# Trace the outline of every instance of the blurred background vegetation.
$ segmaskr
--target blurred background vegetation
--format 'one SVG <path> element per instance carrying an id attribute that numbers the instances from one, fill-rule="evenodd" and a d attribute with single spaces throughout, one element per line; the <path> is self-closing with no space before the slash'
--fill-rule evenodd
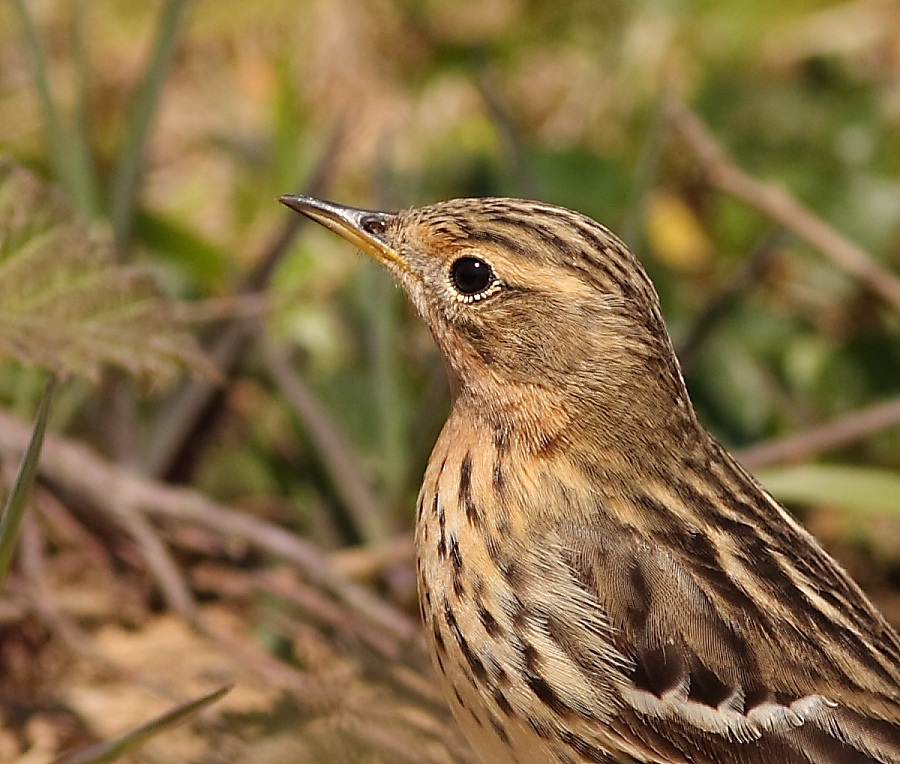
<path id="1" fill-rule="evenodd" d="M 0 604 L 0 761 L 44 762 L 62 751 L 133 728 L 153 712 L 228 680 L 238 684 L 219 711 L 130 755 L 134 761 L 463 761 L 468 755 L 431 688 L 416 630 L 410 531 L 421 471 L 450 404 L 442 367 L 426 330 L 385 275 L 331 234 L 304 226 L 274 199 L 299 190 L 364 207 L 397 208 L 468 195 L 529 196 L 577 209 L 612 228 L 635 250 L 656 282 L 700 417 L 840 556 L 897 625 L 900 621 L 900 150 L 900 6 L 890 0 L 755 2 L 460 0 L 157 0 L 11 0 L 0 4 L 0 158 L 30 172 L 30 184 L 58 189 L 83 235 L 101 237 L 114 263 L 154 275 L 219 369 L 219 378 L 183 379 L 151 394 L 129 376 L 156 334 L 133 340 L 133 352 L 96 353 L 121 368 L 67 379 L 57 392 L 50 426 L 63 450 L 47 448 L 33 514 Z M 6 349 L 0 371 L 0 452 L 7 481 L 24 446 L 16 421 L 32 421 L 51 364 L 41 353 Z M 175 354 L 194 370 L 203 364 L 197 348 Z"/>

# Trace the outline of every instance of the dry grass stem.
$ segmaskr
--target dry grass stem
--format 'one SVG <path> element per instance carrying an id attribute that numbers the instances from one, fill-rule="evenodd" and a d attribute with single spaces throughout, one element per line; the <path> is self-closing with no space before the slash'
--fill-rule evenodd
<path id="1" fill-rule="evenodd" d="M 666 109 L 667 118 L 680 138 L 687 144 L 699 161 L 709 181 L 713 186 L 746 202 L 816 248 L 840 269 L 856 277 L 871 291 L 880 296 L 896 310 L 900 310 L 900 277 L 881 265 L 864 250 L 849 240 L 808 209 L 780 185 L 757 180 L 740 169 L 696 114 L 681 102 L 670 100 Z"/>
<path id="2" fill-rule="evenodd" d="M 841 447 L 885 429 L 900 426 L 900 399 L 895 399 L 853 412 L 828 423 L 779 439 L 756 444 L 737 453 L 742 464 L 747 468 L 753 470 L 776 463 L 806 459 L 818 453 Z"/>
<path id="3" fill-rule="evenodd" d="M 190 489 L 172 488 L 105 461 L 85 447 L 57 436 L 47 436 L 39 467 L 43 476 L 84 498 L 115 519 L 123 513 L 122 507 L 130 507 L 133 513 L 177 523 L 194 523 L 241 539 L 256 548 L 295 564 L 308 580 L 329 591 L 341 601 L 356 609 L 360 615 L 400 640 L 411 640 L 419 631 L 413 619 L 334 571 L 327 556 L 312 544 L 277 526 L 257 519 L 217 503 Z M 30 433 L 27 425 L 5 413 L 0 413 L 0 457 L 19 457 L 24 449 Z"/>

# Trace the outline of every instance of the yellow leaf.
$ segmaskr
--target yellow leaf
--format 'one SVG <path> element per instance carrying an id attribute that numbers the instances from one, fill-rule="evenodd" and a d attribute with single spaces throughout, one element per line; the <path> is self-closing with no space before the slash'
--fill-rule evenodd
<path id="1" fill-rule="evenodd" d="M 698 218 L 690 207 L 677 195 L 660 191 L 651 195 L 646 206 L 646 229 L 649 242 L 657 256 L 664 263 L 677 270 L 687 272 L 698 272 L 708 266 L 713 252 L 712 245 Z"/>

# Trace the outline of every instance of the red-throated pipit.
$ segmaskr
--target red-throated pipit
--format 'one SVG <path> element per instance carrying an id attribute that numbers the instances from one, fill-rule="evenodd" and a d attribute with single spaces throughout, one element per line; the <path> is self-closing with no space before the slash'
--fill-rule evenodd
<path id="1" fill-rule="evenodd" d="M 421 609 L 435 663 L 456 716 L 483 761 L 491 763 L 644 762 L 658 764 L 900 764 L 900 639 L 847 574 L 698 423 L 667 334 L 654 288 L 634 256 L 611 232 L 580 214 L 537 202 L 507 199 L 462 199 L 397 213 L 366 211 L 304 197 L 282 197 L 283 202 L 368 252 L 394 275 L 429 326 L 448 363 L 455 393 L 452 411 L 434 449 L 419 497 L 416 541 Z"/>

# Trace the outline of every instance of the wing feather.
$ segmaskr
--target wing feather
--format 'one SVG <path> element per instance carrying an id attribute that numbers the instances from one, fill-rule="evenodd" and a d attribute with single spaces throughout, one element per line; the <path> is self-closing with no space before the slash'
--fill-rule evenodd
<path id="1" fill-rule="evenodd" d="M 840 629 L 814 634 L 807 631 L 817 625 L 800 617 L 780 623 L 772 616 L 756 620 L 738 604 L 751 596 L 721 569 L 715 585 L 711 585 L 709 568 L 700 576 L 682 555 L 636 533 L 615 538 L 597 532 L 583 533 L 578 527 L 558 528 L 559 537 L 542 551 L 565 559 L 573 583 L 580 587 L 626 665 L 624 689 L 612 726 L 630 750 L 643 750 L 646 762 L 705 764 L 900 764 L 900 666 L 896 667 L 893 686 L 884 674 L 885 656 L 879 654 L 878 633 L 872 634 L 872 613 L 867 609 L 854 639 L 843 639 L 851 654 L 843 665 L 832 660 L 840 645 L 817 649 L 820 640 L 841 640 Z M 862 650 L 870 650 L 873 669 L 848 676 L 847 672 L 867 666 Z M 838 567 L 823 553 L 816 565 L 827 570 Z M 591 621 L 591 607 L 580 607 L 580 619 Z M 806 602 L 798 593 L 789 591 L 782 596 Z"/>

